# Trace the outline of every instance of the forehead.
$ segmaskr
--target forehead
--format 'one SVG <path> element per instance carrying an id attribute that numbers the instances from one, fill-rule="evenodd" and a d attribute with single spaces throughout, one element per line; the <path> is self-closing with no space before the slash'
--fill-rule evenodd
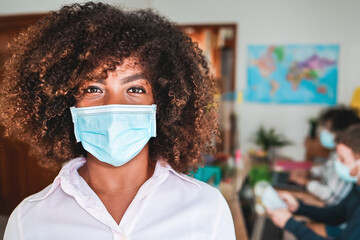
<path id="1" fill-rule="evenodd" d="M 112 80 L 113 78 L 126 77 L 131 76 L 136 74 L 140 74 L 144 75 L 144 68 L 142 64 L 140 62 L 138 58 L 133 57 L 129 57 L 129 58 L 124 59 L 120 65 L 115 65 L 115 63 L 112 67 L 110 63 L 101 64 L 92 71 L 87 74 L 86 73 L 85 81 L 83 82 L 94 81 L 103 81 L 111 78 Z"/>
<path id="2" fill-rule="evenodd" d="M 330 120 L 325 120 L 327 121 L 323 122 L 322 127 L 330 131 L 332 127 L 332 124 Z"/>
<path id="3" fill-rule="evenodd" d="M 108 78 L 112 77 L 116 77 L 116 78 L 120 77 L 124 77 L 129 76 L 136 74 L 142 74 L 143 72 L 143 68 L 141 64 L 135 59 L 125 59 L 125 60 L 122 65 L 116 66 L 116 67 L 115 71 L 109 71 L 108 74 Z"/>
<path id="4" fill-rule="evenodd" d="M 130 57 L 125 59 L 121 65 L 117 66 L 115 71 L 118 73 L 120 73 L 125 72 L 130 70 L 139 71 L 143 71 L 143 67 L 140 63 L 139 59 L 134 57 Z"/>
<path id="5" fill-rule="evenodd" d="M 351 149 L 352 148 L 350 148 L 344 144 L 340 143 L 341 144 L 338 144 L 336 148 L 338 153 L 344 155 L 352 155 L 353 153 Z"/>

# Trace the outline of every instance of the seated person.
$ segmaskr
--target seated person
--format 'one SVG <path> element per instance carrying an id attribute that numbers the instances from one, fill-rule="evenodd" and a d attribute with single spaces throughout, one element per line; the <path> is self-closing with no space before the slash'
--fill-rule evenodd
<path id="1" fill-rule="evenodd" d="M 290 173 L 289 180 L 300 185 L 305 185 L 308 191 L 323 201 L 328 205 L 334 205 L 339 203 L 349 194 L 352 188 L 352 184 L 341 179 L 336 173 L 334 166 L 337 156 L 335 151 L 333 151 L 327 161 L 323 165 L 311 167 L 310 173 L 305 170 L 295 170 Z M 360 120 L 354 111 L 348 108 L 342 107 L 328 108 L 319 117 L 321 126 L 320 135 L 320 141 L 323 147 L 334 150 L 335 144 L 334 140 L 336 136 L 352 125 L 360 122 Z"/>
<path id="2" fill-rule="evenodd" d="M 352 183 L 358 182 L 347 197 L 338 204 L 334 206 L 328 206 L 323 208 L 307 205 L 296 199 L 288 192 L 283 192 L 278 195 L 288 204 L 288 209 L 266 210 L 274 224 L 291 232 L 296 236 L 298 240 L 305 240 L 338 239 L 345 240 L 360 239 L 360 168 L 360 123 L 351 127 L 337 137 L 337 150 L 338 158 L 335 163 L 335 168 L 339 176 L 345 181 Z M 306 216 L 315 221 L 335 226 L 343 223 L 347 223 L 346 227 L 341 231 L 339 235 L 334 238 L 324 238 L 318 235 L 301 223 L 292 218 L 292 213 Z"/>

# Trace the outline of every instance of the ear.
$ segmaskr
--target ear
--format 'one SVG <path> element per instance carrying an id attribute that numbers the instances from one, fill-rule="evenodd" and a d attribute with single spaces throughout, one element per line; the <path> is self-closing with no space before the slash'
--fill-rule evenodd
<path id="1" fill-rule="evenodd" d="M 353 176 L 357 176 L 359 172 L 359 166 L 360 168 L 359 164 L 355 164 L 357 165 L 350 170 L 350 175 Z"/>
<path id="2" fill-rule="evenodd" d="M 356 177 L 356 176 L 360 176 L 360 160 L 356 154 L 354 154 L 354 157 L 356 157 L 355 160 L 356 158 L 355 163 L 356 163 L 354 167 L 351 169 L 350 170 L 350 175 Z M 360 181 L 360 178 L 359 179 Z"/>
<path id="3" fill-rule="evenodd" d="M 359 176 L 360 174 L 360 153 L 354 153 L 354 157 L 355 157 L 357 163 L 355 167 L 352 170 L 351 168 L 350 175 L 355 176 Z M 360 184 L 360 179 L 359 177 L 358 183 Z"/>

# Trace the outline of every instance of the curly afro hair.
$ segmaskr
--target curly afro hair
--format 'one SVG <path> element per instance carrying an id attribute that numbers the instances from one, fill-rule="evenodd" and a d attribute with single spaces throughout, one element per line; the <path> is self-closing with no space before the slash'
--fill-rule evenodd
<path id="1" fill-rule="evenodd" d="M 80 144 L 76 144 L 69 106 L 75 106 L 75 97 L 79 92 L 79 87 L 86 81 L 107 77 L 108 71 L 113 71 L 129 57 L 136 57 L 144 68 L 153 90 L 154 98 L 157 105 L 157 137 L 150 140 L 150 158 L 154 161 L 160 157 L 165 158 L 176 171 L 185 173 L 197 168 L 202 159 L 201 154 L 213 149 L 213 141 L 218 138 L 214 98 L 215 84 L 210 76 L 207 62 L 198 46 L 174 24 L 151 10 L 125 11 L 106 4 L 89 2 L 84 4 L 73 4 L 51 13 L 19 35 L 10 49 L 14 53 L 5 66 L 5 75 L 1 84 L 0 97 L 3 124 L 8 128 L 7 133 L 31 144 L 33 153 L 37 156 L 41 164 L 46 167 L 59 166 L 70 159 L 87 153 Z"/>

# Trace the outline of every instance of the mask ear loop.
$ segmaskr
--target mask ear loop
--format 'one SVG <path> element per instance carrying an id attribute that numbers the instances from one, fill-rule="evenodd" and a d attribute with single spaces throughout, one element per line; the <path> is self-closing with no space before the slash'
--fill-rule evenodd
<path id="1" fill-rule="evenodd" d="M 349 168 L 350 170 L 350 174 L 355 167 L 359 168 L 357 170 L 357 171 L 356 175 L 352 177 L 357 177 L 359 180 L 360 176 L 360 159 L 357 159 Z M 352 176 L 351 173 L 350 175 Z"/>

